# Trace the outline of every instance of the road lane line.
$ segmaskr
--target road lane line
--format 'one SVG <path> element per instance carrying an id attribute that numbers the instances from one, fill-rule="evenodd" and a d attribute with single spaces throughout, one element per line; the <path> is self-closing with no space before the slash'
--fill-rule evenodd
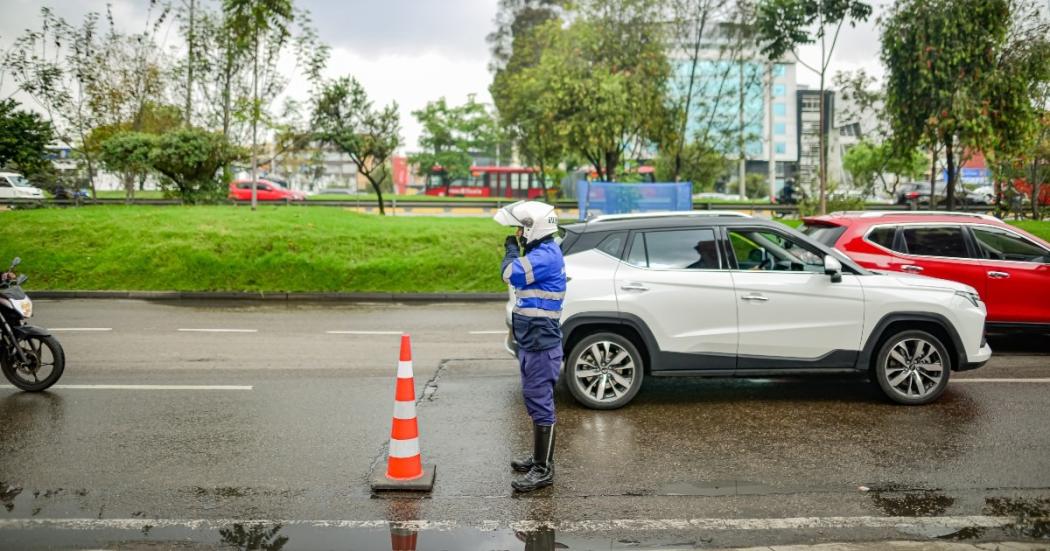
<path id="1" fill-rule="evenodd" d="M 950 383 L 1050 383 L 1050 378 L 958 378 L 956 379 L 950 379 Z"/>
<path id="2" fill-rule="evenodd" d="M 211 390 L 234 391 L 249 391 L 254 389 L 254 386 L 234 385 L 126 385 L 112 384 L 90 385 L 76 385 L 78 384 L 66 385 L 59 384 L 52 387 L 52 389 L 75 390 Z M 0 388 L 9 389 L 15 389 L 14 385 L 0 385 Z"/>
<path id="3" fill-rule="evenodd" d="M 112 331 L 112 328 L 50 328 L 49 330 L 53 332 L 105 332 Z"/>
<path id="4" fill-rule="evenodd" d="M 534 531 L 540 529 L 552 529 L 558 532 L 657 531 L 662 530 L 758 531 L 775 530 L 889 528 L 907 527 L 960 529 L 971 528 L 999 528 L 1014 525 L 1019 521 L 1015 516 L 976 516 L 915 517 L 881 517 L 869 516 L 847 517 L 636 519 L 587 520 L 571 521 L 511 521 L 483 520 L 466 523 L 454 521 L 428 520 L 405 521 L 367 520 L 182 519 L 160 519 L 32 518 L 0 519 L 0 530 L 54 529 L 81 530 L 113 529 L 130 530 L 173 528 L 188 528 L 196 530 L 216 530 L 236 526 L 270 525 L 277 524 L 286 527 L 353 529 L 379 529 L 393 527 L 415 530 L 449 530 L 459 528 L 471 528 L 483 531 L 511 530 L 518 531 Z"/>
<path id="5" fill-rule="evenodd" d="M 326 331 L 327 334 L 350 335 L 401 335 L 404 333 L 400 331 L 367 331 L 347 330 L 345 331 L 337 330 Z"/>
<path id="6" fill-rule="evenodd" d="M 212 328 L 178 328 L 177 332 L 194 332 L 217 333 L 257 333 L 258 329 L 234 329 Z"/>
<path id="7" fill-rule="evenodd" d="M 501 334 L 505 334 L 509 331 L 505 330 L 499 330 L 497 331 L 470 331 L 469 334 L 474 335 L 480 335 Z"/>

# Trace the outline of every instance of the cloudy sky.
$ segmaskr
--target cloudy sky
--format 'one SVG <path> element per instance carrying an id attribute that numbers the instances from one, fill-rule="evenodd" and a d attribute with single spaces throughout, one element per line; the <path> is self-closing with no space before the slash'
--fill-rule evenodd
<path id="1" fill-rule="evenodd" d="M 424 106 L 426 102 L 442 96 L 455 103 L 464 102 L 469 94 L 477 94 L 480 99 L 488 102 L 489 52 L 484 38 L 492 30 L 497 0 L 297 0 L 297 4 L 311 11 L 322 40 L 332 45 L 332 55 L 327 72 L 331 76 L 351 74 L 358 78 L 378 103 L 398 102 L 401 107 L 403 132 L 407 147 L 412 150 L 417 142 L 420 127 L 409 113 Z M 48 5 L 69 21 L 79 21 L 87 11 L 105 12 L 107 1 L 99 0 L 2 0 L 4 17 L 0 19 L 0 51 L 4 51 L 24 29 L 39 26 L 39 5 Z M 883 74 L 878 59 L 878 35 L 873 19 L 857 28 L 842 31 L 830 71 L 864 68 L 877 75 Z M 140 31 L 147 19 L 149 0 L 110 0 L 117 25 L 130 31 Z M 802 49 L 801 56 L 813 65 L 819 62 L 819 48 Z M 817 77 L 801 67 L 798 72 L 799 83 L 817 84 Z M 180 41 L 176 29 L 172 28 L 164 35 L 172 48 Z M 289 89 L 291 94 L 305 96 L 307 87 L 300 82 Z M 4 82 L 0 97 L 10 95 L 10 82 Z M 876 0 L 876 17 L 888 0 Z"/>

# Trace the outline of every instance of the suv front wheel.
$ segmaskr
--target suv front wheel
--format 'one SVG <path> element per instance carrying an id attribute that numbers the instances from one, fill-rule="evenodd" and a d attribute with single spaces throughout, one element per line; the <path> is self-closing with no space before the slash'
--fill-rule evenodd
<path id="1" fill-rule="evenodd" d="M 630 340 L 616 333 L 604 332 L 591 335 L 583 339 L 573 347 L 566 361 L 566 382 L 574 398 L 586 407 L 594 409 L 614 409 L 622 407 L 632 400 L 641 387 L 644 374 L 643 360 L 637 349 Z"/>
<path id="2" fill-rule="evenodd" d="M 951 360 L 943 343 L 935 335 L 919 330 L 906 330 L 894 334 L 882 344 L 878 352 L 874 368 L 876 381 L 888 398 L 897 403 L 908 405 L 919 405 L 931 402 L 939 397 L 947 386 L 951 368 Z"/>

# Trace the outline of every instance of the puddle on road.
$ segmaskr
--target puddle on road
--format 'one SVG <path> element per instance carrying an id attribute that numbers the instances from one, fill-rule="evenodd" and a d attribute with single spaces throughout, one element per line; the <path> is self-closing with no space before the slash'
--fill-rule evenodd
<path id="1" fill-rule="evenodd" d="M 553 529 L 540 529 L 526 532 L 507 530 L 486 531 L 473 528 L 435 529 L 416 530 L 411 523 L 393 523 L 388 526 L 350 528 L 247 523 L 229 525 L 215 529 L 195 529 L 186 527 L 152 526 L 144 521 L 137 528 L 76 530 L 49 528 L 4 531 L 4 544 L 21 549 L 146 549 L 159 548 L 264 550 L 273 551 L 296 549 L 332 549 L 414 551 L 460 550 L 502 550 L 549 551 L 568 549 L 625 549 L 667 548 L 663 542 L 650 545 L 636 540 L 612 541 L 608 539 L 590 540 L 574 535 L 559 536 Z M 700 542 L 688 542 L 691 546 Z"/>
<path id="2" fill-rule="evenodd" d="M 917 492 L 909 492 L 901 494 L 893 493 L 885 494 L 878 490 L 873 490 L 870 494 L 874 504 L 878 508 L 888 516 L 899 517 L 925 517 L 942 516 L 955 503 L 955 499 L 933 490 L 924 490 Z"/>

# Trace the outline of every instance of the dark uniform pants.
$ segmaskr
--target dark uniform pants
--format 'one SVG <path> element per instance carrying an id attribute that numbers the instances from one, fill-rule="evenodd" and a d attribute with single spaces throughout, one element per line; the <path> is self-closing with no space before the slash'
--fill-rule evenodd
<path id="1" fill-rule="evenodd" d="M 556 420 L 554 405 L 554 386 L 559 376 L 563 353 L 559 346 L 547 350 L 535 351 L 519 349 L 518 353 L 522 382 L 523 396 L 527 411 L 535 424 L 546 425 L 554 425 Z"/>

